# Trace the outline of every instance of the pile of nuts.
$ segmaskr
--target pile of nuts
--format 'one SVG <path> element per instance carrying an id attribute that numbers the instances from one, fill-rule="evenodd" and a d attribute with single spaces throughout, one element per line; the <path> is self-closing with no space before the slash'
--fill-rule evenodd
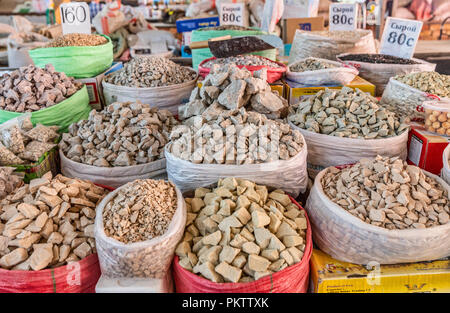
<path id="1" fill-rule="evenodd" d="M 282 66 L 277 63 L 265 58 L 253 55 L 237 55 L 239 56 L 234 56 L 226 58 L 218 58 L 211 60 L 201 65 L 206 68 L 211 68 L 214 64 L 223 65 L 229 64 L 231 63 L 240 66 L 265 66 L 273 68 L 281 68 Z"/>
<path id="2" fill-rule="evenodd" d="M 330 38 L 334 40 L 341 41 L 357 41 L 361 38 L 367 35 L 367 33 L 362 31 L 354 30 L 339 30 L 331 31 L 325 30 L 323 31 L 310 31 L 311 35 L 316 35 Z"/>
<path id="3" fill-rule="evenodd" d="M 306 242 L 307 221 L 304 211 L 299 209 L 282 190 L 276 190 L 269 192 L 266 186 L 259 185 L 247 180 L 231 178 L 220 179 L 215 188 L 196 188 L 194 198 L 186 198 L 187 216 L 186 230 L 183 238 L 175 252 L 180 258 L 179 263 L 182 267 L 207 279 L 214 282 L 250 282 L 264 277 L 301 261 L 304 253 Z"/>
<path id="4" fill-rule="evenodd" d="M 429 71 L 431 72 L 420 72 L 401 75 L 394 76 L 394 79 L 398 81 L 420 90 L 424 92 L 439 96 L 440 97 L 450 97 L 450 75 L 445 75 Z"/>
<path id="5" fill-rule="evenodd" d="M 57 132 L 59 128 L 58 126 L 52 126 L 48 127 L 38 123 L 34 128 L 29 117 L 28 117 L 24 119 L 18 125 L 14 125 L 0 131 L 0 165 L 16 165 L 37 162 L 41 156 L 55 147 L 56 147 L 55 140 L 60 136 Z"/>
<path id="6" fill-rule="evenodd" d="M 160 110 L 138 102 L 134 103 L 128 102 L 124 103 L 114 102 L 100 112 L 92 109 L 87 120 L 83 120 L 69 126 L 69 133 L 64 133 L 59 146 L 67 158 L 80 163 L 101 167 L 128 166 L 147 163 L 164 158 L 164 149 L 173 126 L 179 123 L 168 110 Z"/>
<path id="7" fill-rule="evenodd" d="M 432 110 L 434 109 L 425 108 L 425 124 L 427 131 L 434 132 L 438 134 L 443 135 L 450 136 L 450 106 L 446 109 L 449 111 Z"/>
<path id="8" fill-rule="evenodd" d="M 294 111 L 288 116 L 288 120 L 300 128 L 317 133 L 340 137 L 374 139 L 390 137 L 399 135 L 408 129 L 408 126 L 400 121 L 395 114 L 378 105 L 377 100 L 373 97 L 363 92 L 358 89 L 354 90 L 345 86 L 340 90 L 332 90 L 327 88 L 308 98 L 294 107 Z"/>
<path id="9" fill-rule="evenodd" d="M 235 165 L 270 162 L 276 160 L 287 160 L 297 155 L 303 148 L 303 138 L 299 130 L 292 130 L 288 124 L 268 119 L 264 115 L 254 112 L 246 112 L 243 107 L 239 110 L 229 111 L 204 112 L 209 114 L 192 117 L 182 125 L 175 127 L 170 136 L 171 141 L 167 146 L 167 150 L 176 157 L 197 164 L 237 164 Z"/>
<path id="10" fill-rule="evenodd" d="M 397 157 L 392 158 L 378 156 L 374 159 L 362 159 L 352 167 L 341 169 L 331 167 L 322 178 L 321 182 L 325 194 L 335 203 L 363 221 L 376 226 L 392 229 L 427 228 L 449 223 L 450 205 L 449 196 L 446 189 L 433 178 L 426 176 L 420 168 L 406 163 Z"/>
<path id="11" fill-rule="evenodd" d="M 270 86 L 267 82 L 267 67 L 252 73 L 245 68 L 239 69 L 234 63 L 222 66 L 218 65 L 213 65 L 210 74 L 206 76 L 201 88 L 196 87 L 192 92 L 188 103 L 178 108 L 179 118 L 184 119 L 201 114 L 210 108 L 223 107 L 229 110 L 236 110 L 242 107 L 246 107 L 254 111 L 264 114 L 270 118 L 275 119 L 286 116 L 288 108 L 287 100 L 272 91 Z"/>
<path id="12" fill-rule="evenodd" d="M 69 34 L 63 35 L 55 39 L 50 42 L 45 46 L 46 48 L 51 47 L 58 47 L 79 46 L 96 46 L 105 44 L 109 41 L 104 37 L 99 35 L 93 34 L 71 33 Z"/>
<path id="13" fill-rule="evenodd" d="M 347 61 L 353 61 L 370 63 L 379 64 L 407 64 L 405 65 L 420 64 L 414 60 L 383 54 L 349 54 L 338 58 Z"/>
<path id="14" fill-rule="evenodd" d="M 11 167 L 0 167 L 0 200 L 2 199 L 13 192 L 17 188 L 21 186 L 23 177 L 18 174 L 20 173 L 14 173 L 15 168 Z"/>
<path id="15" fill-rule="evenodd" d="M 62 72 L 56 72 L 52 64 L 47 64 L 44 69 L 29 65 L 18 69 L 9 73 L 3 74 L 0 78 L 0 109 L 20 113 L 37 111 L 57 104 L 68 98 L 79 90 L 83 84 L 75 81 L 73 77 L 68 77 Z"/>
<path id="16" fill-rule="evenodd" d="M 4 224 L 0 223 L 1 234 L 0 239 L 0 267 L 5 269 L 18 270 L 39 270 L 58 267 L 82 259 L 95 252 L 94 226 L 95 212 L 96 205 L 100 202 L 108 191 L 87 181 L 69 178 L 59 175 L 52 179 L 52 175 L 50 171 L 41 178 L 33 179 L 27 184 L 19 188 L 0 201 L 1 213 L 0 217 Z"/>
<path id="17" fill-rule="evenodd" d="M 177 197 L 175 188 L 173 184 L 162 180 L 145 179 L 143 180 L 136 180 L 127 184 L 119 190 L 117 194 L 105 206 L 102 214 L 104 231 L 107 236 L 115 239 L 126 244 L 149 240 L 162 235 L 166 232 L 177 208 Z"/>
<path id="18" fill-rule="evenodd" d="M 296 62 L 288 68 L 293 72 L 297 72 L 312 71 L 324 69 L 336 68 L 336 66 L 332 64 L 321 61 L 314 58 L 308 58 L 300 62 Z"/>
<path id="19" fill-rule="evenodd" d="M 104 78 L 104 81 L 115 85 L 139 88 L 169 86 L 171 85 L 180 84 L 194 80 L 197 76 L 196 72 L 191 69 L 179 65 L 166 58 L 160 57 L 139 56 L 134 58 L 129 62 L 124 65 L 124 68 L 114 72 Z"/>

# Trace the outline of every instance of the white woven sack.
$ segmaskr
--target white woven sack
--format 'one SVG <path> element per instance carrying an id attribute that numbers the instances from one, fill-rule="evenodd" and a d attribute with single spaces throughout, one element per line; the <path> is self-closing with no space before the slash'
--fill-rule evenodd
<path id="1" fill-rule="evenodd" d="M 96 247 L 98 255 L 102 276 L 109 278 L 128 277 L 128 278 L 137 277 L 141 278 L 144 277 L 161 279 L 165 278 L 170 268 L 176 246 L 182 238 L 186 221 L 186 211 L 185 202 L 180 190 L 176 187 L 177 201 L 177 208 L 167 230 L 163 235 L 144 241 L 126 244 L 110 237 L 107 237 L 104 231 L 103 220 L 103 210 L 105 206 L 125 185 L 108 194 L 96 208 L 95 231 Z"/>
<path id="2" fill-rule="evenodd" d="M 418 64 L 379 64 L 348 60 L 341 60 L 340 58 L 349 54 L 348 52 L 337 56 L 337 60 L 354 67 L 359 70 L 359 76 L 370 82 L 376 86 L 376 95 L 377 97 L 382 95 L 385 88 L 388 83 L 390 78 L 399 75 L 417 72 L 428 71 L 434 71 L 436 67 L 436 64 L 427 62 L 423 60 L 412 58 L 411 60 L 418 62 Z"/>
<path id="3" fill-rule="evenodd" d="M 192 91 L 196 87 L 197 76 L 195 79 L 181 84 L 172 85 L 168 86 L 156 87 L 142 88 L 122 86 L 115 85 L 108 83 L 104 80 L 102 82 L 104 98 L 105 98 L 106 105 L 116 102 L 125 102 L 129 101 L 133 102 L 140 101 L 151 106 L 169 110 L 174 115 L 178 114 L 178 107 L 184 100 L 188 100 Z"/>
<path id="4" fill-rule="evenodd" d="M 158 179 L 166 178 L 166 160 L 163 159 L 148 163 L 130 166 L 118 167 L 98 167 L 73 161 L 66 157 L 60 149 L 59 153 L 61 162 L 61 173 L 67 177 L 83 179 L 91 181 L 95 183 L 115 188 L 137 179 L 145 179 L 149 178 Z"/>
<path id="5" fill-rule="evenodd" d="M 450 184 L 450 166 L 449 162 L 450 154 L 450 144 L 448 144 L 443 153 L 442 159 L 443 163 L 443 167 L 441 172 L 441 176 L 443 180 Z"/>
<path id="6" fill-rule="evenodd" d="M 398 156 L 405 161 L 407 154 L 408 131 L 405 131 L 398 136 L 382 139 L 362 139 L 344 138 L 317 133 L 302 129 L 290 122 L 288 123 L 291 127 L 300 131 L 304 137 L 308 148 L 308 159 L 307 163 L 309 175 L 313 178 L 326 167 L 333 166 L 357 163 L 362 158 L 372 158 L 378 155 L 393 157 Z"/>
<path id="7" fill-rule="evenodd" d="M 336 85 L 346 85 L 352 81 L 358 73 L 358 70 L 353 67 L 346 66 L 341 63 L 324 59 L 316 58 L 309 58 L 313 59 L 336 66 L 336 68 L 323 69 L 311 71 L 298 72 L 294 72 L 290 71 L 290 67 L 294 65 L 307 59 L 308 58 L 297 61 L 289 65 L 287 70 L 286 77 L 290 80 L 301 84 L 308 85 L 318 86 L 331 84 Z"/>
<path id="8" fill-rule="evenodd" d="M 328 168 L 318 173 L 306 204 L 306 209 L 311 222 L 314 241 L 321 250 L 338 260 L 359 264 L 367 264 L 371 262 L 376 262 L 380 264 L 392 264 L 433 260 L 450 256 L 450 223 L 434 227 L 422 229 L 390 230 L 369 224 L 364 222 L 330 200 L 325 194 L 321 185 L 321 180 Z M 450 193 L 450 186 L 440 178 L 425 171 L 426 175 L 435 179 Z"/>
<path id="9" fill-rule="evenodd" d="M 259 184 L 269 185 L 281 189 L 295 197 L 306 191 L 308 180 L 306 165 L 307 148 L 305 141 L 302 150 L 295 156 L 287 160 L 279 160 L 271 162 L 258 164 L 229 165 L 217 164 L 195 164 L 191 162 L 183 160 L 174 156 L 169 152 L 170 144 L 166 145 L 165 151 L 165 155 L 167 162 L 167 169 L 168 179 L 174 183 L 183 192 L 215 183 L 219 178 L 228 177 L 237 177 L 251 180 Z"/>

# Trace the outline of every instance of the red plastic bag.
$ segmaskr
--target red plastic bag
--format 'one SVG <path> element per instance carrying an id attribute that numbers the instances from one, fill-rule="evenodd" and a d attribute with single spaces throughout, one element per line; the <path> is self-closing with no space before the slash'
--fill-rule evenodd
<path id="1" fill-rule="evenodd" d="M 267 81 L 268 83 L 272 83 L 282 78 L 284 73 L 287 71 L 287 67 L 285 64 L 271 60 L 267 58 L 260 56 L 255 56 L 267 60 L 271 62 L 277 63 L 279 65 L 283 67 L 279 68 L 264 66 L 250 66 L 236 65 L 240 68 L 244 67 L 253 73 L 253 72 L 261 69 L 265 67 L 267 68 Z M 199 75 L 203 77 L 204 79 L 210 72 L 210 68 L 202 67 L 204 66 L 202 65 L 211 60 L 217 59 L 214 57 L 203 60 L 199 65 Z"/>
<path id="2" fill-rule="evenodd" d="M 48 269 L 37 271 L 16 271 L 0 269 L 0 293 L 94 293 L 96 284 L 100 277 L 100 269 L 97 254 L 92 254 L 78 262 L 73 262 L 67 265 L 52 269 Z"/>
<path id="3" fill-rule="evenodd" d="M 292 202 L 305 212 L 307 223 L 306 245 L 303 257 L 300 262 L 288 267 L 283 270 L 249 283 L 215 283 L 190 272 L 179 265 L 178 256 L 175 256 L 173 263 L 173 275 L 175 283 L 176 292 L 179 293 L 306 293 L 309 281 L 309 263 L 312 252 L 312 238 L 310 222 L 305 210 L 291 197 Z"/>

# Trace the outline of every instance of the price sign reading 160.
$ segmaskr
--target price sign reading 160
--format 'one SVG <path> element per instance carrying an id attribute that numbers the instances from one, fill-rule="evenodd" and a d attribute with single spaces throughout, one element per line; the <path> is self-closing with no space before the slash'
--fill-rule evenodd
<path id="1" fill-rule="evenodd" d="M 88 5 L 84 2 L 71 2 L 61 4 L 60 8 L 62 29 L 64 34 L 73 33 L 83 33 L 90 34 L 91 32 L 90 13 Z"/>
<path id="2" fill-rule="evenodd" d="M 61 15 L 62 23 L 75 24 L 80 24 L 86 21 L 86 20 L 88 16 L 85 7 L 81 6 L 72 6 L 68 7 L 65 7 L 61 8 Z"/>

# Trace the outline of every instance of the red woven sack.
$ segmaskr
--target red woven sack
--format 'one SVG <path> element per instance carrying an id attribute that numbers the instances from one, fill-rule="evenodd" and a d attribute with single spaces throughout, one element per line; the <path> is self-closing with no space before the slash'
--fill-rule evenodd
<path id="1" fill-rule="evenodd" d="M 284 73 L 287 71 L 287 67 L 285 64 L 271 60 L 267 58 L 260 56 L 256 56 L 262 58 L 278 64 L 279 65 L 283 67 L 279 68 L 264 66 L 250 66 L 236 65 L 240 68 L 244 67 L 249 70 L 253 75 L 253 72 L 261 69 L 265 67 L 267 68 L 267 81 L 268 83 L 272 83 L 282 78 Z M 210 68 L 202 67 L 204 66 L 202 65 L 211 60 L 217 59 L 214 57 L 203 60 L 199 65 L 199 75 L 203 77 L 204 79 L 210 72 Z"/>
<path id="2" fill-rule="evenodd" d="M 309 281 L 309 263 L 312 252 L 312 238 L 310 222 L 305 210 L 291 197 L 292 202 L 305 212 L 307 223 L 306 245 L 303 257 L 300 262 L 288 267 L 283 270 L 249 283 L 215 283 L 190 272 L 179 265 L 178 258 L 176 255 L 173 263 L 173 273 L 176 291 L 178 293 L 306 293 Z"/>
<path id="3" fill-rule="evenodd" d="M 68 265 L 59 267 L 52 269 L 48 269 L 37 271 L 16 271 L 0 269 L 0 293 L 94 293 L 96 284 L 101 275 L 97 254 L 92 254 L 78 262 L 73 262 Z"/>

